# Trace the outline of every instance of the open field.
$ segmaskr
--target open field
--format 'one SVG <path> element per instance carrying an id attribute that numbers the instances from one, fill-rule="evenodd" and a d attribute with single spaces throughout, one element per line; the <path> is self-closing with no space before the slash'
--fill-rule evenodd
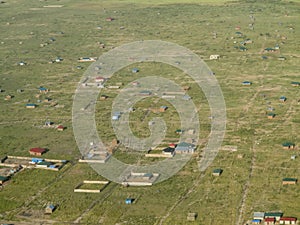
<path id="1" fill-rule="evenodd" d="M 297 199 L 300 194 L 299 184 L 283 186 L 281 182 L 284 177 L 300 178 L 300 125 L 300 87 L 291 86 L 291 82 L 300 82 L 299 67 L 300 1 L 261 1 L 249 0 L 239 1 L 207 0 L 203 1 L 189 0 L 141 1 L 133 0 L 95 1 L 63 0 L 57 1 L 11 0 L 0 4 L 0 113 L 0 159 L 7 155 L 29 157 L 29 149 L 38 147 L 50 149 L 42 158 L 63 159 L 70 161 L 58 172 L 45 170 L 25 169 L 14 175 L 0 190 L 0 222 L 39 224 L 166 224 L 241 225 L 252 219 L 253 211 L 283 211 L 286 216 L 300 217 L 300 205 Z M 162 40 L 176 43 L 189 49 L 201 57 L 215 74 L 222 89 L 226 103 L 227 119 L 226 134 L 222 146 L 236 146 L 237 151 L 220 151 L 215 159 L 205 172 L 199 173 L 197 162 L 201 157 L 201 150 L 207 142 L 211 128 L 209 105 L 204 94 L 188 75 L 176 68 L 160 63 L 137 63 L 120 70 L 108 81 L 108 85 L 120 85 L 120 89 L 103 89 L 101 93 L 109 97 L 105 100 L 97 100 L 95 121 L 104 143 L 110 145 L 115 136 L 111 121 L 111 107 L 115 98 L 126 85 L 139 78 L 150 76 L 160 76 L 175 81 L 181 86 L 190 86 L 189 94 L 199 110 L 200 125 L 199 148 L 182 170 L 169 179 L 149 187 L 126 187 L 112 182 L 100 193 L 74 193 L 74 188 L 84 180 L 105 180 L 88 165 L 77 161 L 81 156 L 73 136 L 72 119 L 72 103 L 75 90 L 84 72 L 91 63 L 77 61 L 79 57 L 97 57 L 120 45 L 141 40 Z M 169 143 L 178 141 L 180 136 L 174 132 L 180 128 L 180 119 L 174 107 L 164 99 L 150 97 L 135 104 L 136 111 L 130 114 L 130 128 L 139 137 L 147 137 L 150 133 L 148 123 L 155 117 L 163 118 L 167 126 L 166 138 L 159 147 L 166 147 Z M 121 145 L 114 154 L 116 158 L 126 163 L 143 165 L 163 160 L 159 158 L 145 158 L 143 152 L 132 151 Z M 45 206 L 50 203 L 57 204 L 57 209 L 50 215 L 44 215 Z M 67 128 L 62 131 L 44 126 L 46 121 L 52 121 L 55 127 L 61 124 Z M 289 141 L 296 144 L 295 150 L 283 150 L 282 143 Z M 187 222 L 187 212 L 197 212 L 196 222 Z M 156 113 L 149 110 L 163 105 L 169 106 L 165 112 Z M 216 168 L 223 168 L 221 177 L 214 177 L 211 173 Z M 135 199 L 132 205 L 125 205 L 125 198 Z M 39 93 L 40 86 L 48 88 L 49 93 Z M 26 108 L 26 103 L 33 103 L 38 106 L 33 109 Z M 212 54 L 219 54 L 221 59 L 209 60 Z M 266 118 L 269 111 L 277 115 L 272 119 Z M 274 48 L 279 45 L 275 52 L 266 52 L 265 48 Z M 251 81 L 253 85 L 243 86 L 242 81 Z M 138 73 L 131 73 L 133 67 L 140 68 Z M 278 101 L 281 96 L 288 98 L 285 102 Z M 60 56 L 63 61 L 50 63 Z M 252 43 L 242 44 L 248 38 Z M 4 175 L 8 169 L 0 168 Z M 287 60 L 278 60 L 281 55 Z M 26 65 L 17 65 L 22 60 Z M 12 99 L 4 100 L 8 94 Z M 298 156 L 292 161 L 291 155 Z M 63 7 L 43 7 L 57 5 Z M 110 17 L 115 20 L 106 21 Z"/>

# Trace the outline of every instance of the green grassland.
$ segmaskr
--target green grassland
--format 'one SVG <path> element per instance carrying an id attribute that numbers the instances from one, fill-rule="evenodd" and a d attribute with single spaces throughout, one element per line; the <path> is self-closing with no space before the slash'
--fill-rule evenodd
<path id="1" fill-rule="evenodd" d="M 58 172 L 43 170 L 24 170 L 16 174 L 0 191 L 0 221 L 21 221 L 33 224 L 45 221 L 51 224 L 68 224 L 72 223 L 91 224 L 220 224 L 241 225 L 251 219 L 253 211 L 267 211 L 282 210 L 286 216 L 300 217 L 300 203 L 296 200 L 300 193 L 299 185 L 282 186 L 281 181 L 285 176 L 299 178 L 300 103 L 300 88 L 291 86 L 291 81 L 299 81 L 299 64 L 300 8 L 299 1 L 237 1 L 209 0 L 205 1 L 187 0 L 142 1 L 126 0 L 103 1 L 55 0 L 40 1 L 26 0 L 13 0 L 0 4 L 0 89 L 5 90 L 0 93 L 0 156 L 10 155 L 29 156 L 28 149 L 35 147 L 44 147 L 50 149 L 44 157 L 70 160 L 68 164 Z M 125 187 L 111 182 L 100 194 L 74 193 L 73 189 L 84 180 L 104 180 L 89 165 L 77 163 L 81 156 L 74 139 L 72 127 L 72 103 L 74 92 L 84 72 L 90 64 L 76 62 L 79 57 L 99 56 L 117 46 L 138 40 L 160 40 L 174 42 L 191 50 L 202 58 L 215 74 L 222 89 L 226 103 L 227 119 L 226 135 L 223 144 L 237 146 L 237 152 L 221 151 L 205 172 L 199 173 L 197 162 L 202 148 L 208 140 L 210 129 L 210 110 L 206 98 L 198 86 L 183 72 L 170 66 L 159 63 L 137 63 L 118 71 L 108 82 L 112 85 L 122 81 L 121 88 L 139 78 L 149 76 L 160 76 L 173 80 L 182 86 L 190 85 L 189 94 L 199 109 L 201 145 L 197 152 L 179 173 L 169 179 L 150 187 Z M 130 126 L 136 135 L 142 137 L 149 135 L 148 123 L 154 116 L 165 119 L 168 129 L 166 138 L 180 138 L 174 133 L 180 124 L 175 108 L 163 99 L 149 98 L 135 104 L 136 112 L 130 114 Z M 115 136 L 111 123 L 111 108 L 114 98 L 119 94 L 120 90 L 106 89 L 101 93 L 110 97 L 104 101 L 98 99 L 96 109 L 96 123 L 104 143 L 109 145 Z M 146 159 L 140 154 L 120 146 L 115 153 L 115 157 L 127 163 L 153 163 L 160 159 Z M 147 108 L 168 105 L 168 110 L 163 113 L 151 113 L 143 120 Z M 42 127 L 46 120 L 66 126 L 66 130 L 60 132 L 55 129 Z M 50 203 L 57 204 L 57 208 L 52 215 L 43 215 L 45 206 Z M 282 149 L 281 144 L 286 141 L 296 142 L 296 149 L 288 151 Z M 254 42 L 246 45 L 247 51 L 239 51 L 240 42 L 249 38 Z M 187 222 L 187 212 L 196 212 L 198 216 L 195 222 Z M 214 168 L 222 168 L 225 172 L 219 177 L 213 177 L 211 173 Z M 262 52 L 267 47 L 273 48 L 277 43 L 280 48 L 275 54 Z M 268 107 L 274 107 L 275 119 L 267 119 Z M 39 86 L 49 87 L 50 93 L 39 94 Z M 37 109 L 25 109 L 27 102 L 38 104 Z M 126 205 L 124 200 L 129 197 L 136 199 L 132 205 Z M 220 60 L 209 60 L 210 54 L 220 54 Z M 63 57 L 63 62 L 48 64 L 57 57 Z M 244 80 L 252 81 L 252 86 L 241 86 Z M 45 8 L 44 5 L 64 5 L 60 8 Z M 279 101 L 280 96 L 287 96 L 287 101 L 283 103 Z M 139 67 L 139 73 L 131 73 L 132 67 Z M 23 60 L 28 64 L 22 67 L 16 64 Z M 11 100 L 3 100 L 8 95 L 14 96 Z M 287 57 L 284 61 L 277 60 L 279 56 Z M 107 22 L 106 17 L 114 17 L 113 21 Z M 48 103 L 43 101 L 47 97 L 53 99 Z M 290 159 L 291 155 L 298 155 L 294 161 Z M 237 31 L 242 32 L 243 36 L 239 37 Z M 79 64 L 84 69 L 76 69 Z"/>

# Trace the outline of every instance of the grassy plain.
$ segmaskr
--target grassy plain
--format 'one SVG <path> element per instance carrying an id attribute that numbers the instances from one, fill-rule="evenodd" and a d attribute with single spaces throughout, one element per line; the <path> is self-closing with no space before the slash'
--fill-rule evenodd
<path id="1" fill-rule="evenodd" d="M 300 47 L 298 38 L 300 34 L 299 1 L 201 1 L 201 5 L 195 0 L 177 1 L 165 0 L 162 5 L 155 1 L 89 1 L 67 0 L 53 1 L 13 0 L 0 5 L 0 87 L 3 91 L 0 95 L 0 157 L 6 154 L 28 156 L 28 150 L 33 147 L 45 147 L 50 150 L 44 157 L 71 160 L 69 164 L 58 172 L 39 170 L 24 170 L 15 175 L 0 191 L 0 221 L 27 221 L 31 224 L 45 221 L 56 224 L 67 223 L 102 224 L 186 224 L 187 212 L 198 212 L 197 220 L 188 224 L 221 224 L 240 225 L 251 219 L 253 211 L 267 211 L 282 210 L 286 216 L 300 217 L 300 204 L 295 200 L 300 194 L 299 185 L 282 187 L 281 180 L 285 177 L 298 177 L 300 168 L 299 157 L 294 160 L 290 159 L 291 155 L 299 155 L 300 92 L 298 87 L 291 87 L 290 82 L 299 81 L 299 57 Z M 151 187 L 125 187 L 111 182 L 101 194 L 73 193 L 74 187 L 83 180 L 103 179 L 87 165 L 76 163 L 80 156 L 72 131 L 72 97 L 84 71 L 90 65 L 76 62 L 78 58 L 83 56 L 98 56 L 113 48 L 132 41 L 153 39 L 174 42 L 190 49 L 201 57 L 215 73 L 223 92 L 227 109 L 227 130 L 223 145 L 237 145 L 237 152 L 220 151 L 213 163 L 204 173 L 200 174 L 197 164 L 198 154 L 174 177 Z M 181 85 L 188 81 L 187 76 L 177 69 L 169 66 L 155 63 L 141 63 L 123 69 L 114 75 L 110 83 L 121 82 L 125 84 L 139 77 L 155 74 L 168 78 L 185 77 Z M 105 90 L 109 100 L 97 102 L 96 121 L 99 129 L 105 129 L 104 142 L 108 143 L 115 137 L 110 122 L 111 113 L 110 108 L 117 91 Z M 200 108 L 201 138 L 205 144 L 209 133 L 209 108 L 204 94 L 192 83 L 189 93 Z M 117 158 L 132 163 L 140 157 L 120 150 L 115 153 Z M 65 125 L 67 129 L 63 132 L 43 127 L 46 120 Z M 132 131 L 139 133 L 147 128 L 147 123 L 138 124 L 138 117 L 132 117 Z M 59 204 L 57 210 L 50 216 L 43 215 L 44 207 L 49 203 Z M 296 150 L 284 151 L 280 145 L 285 141 L 296 142 Z M 271 120 L 266 118 L 267 107 L 274 107 L 277 116 Z M 240 42 L 248 38 L 254 41 L 247 45 L 245 52 L 239 51 Z M 221 168 L 225 171 L 219 178 L 210 175 L 214 168 Z M 280 45 L 278 53 L 264 53 L 263 49 Z M 51 92 L 37 96 L 40 85 L 49 88 Z M 25 109 L 26 102 L 35 103 L 39 106 L 35 109 Z M 133 205 L 126 205 L 124 201 L 128 196 L 136 199 Z M 167 121 L 170 137 L 177 126 Z M 220 54 L 221 59 L 213 61 L 209 60 L 210 54 Z M 133 76 L 130 72 L 132 67 L 139 67 L 141 71 Z M 58 105 L 53 106 L 43 101 L 47 96 Z M 48 64 L 57 57 L 63 57 L 63 62 Z M 60 8 L 43 8 L 44 5 L 64 5 Z M 250 86 L 241 86 L 244 79 L 254 83 Z M 285 103 L 278 102 L 281 95 L 288 97 Z M 148 107 L 149 102 L 140 102 L 139 108 Z M 19 61 L 25 61 L 27 66 L 17 66 Z M 9 94 L 15 96 L 10 100 L 3 100 Z M 286 56 L 286 61 L 279 61 L 278 56 Z M 161 116 L 166 119 L 174 109 Z M 106 17 L 114 17 L 115 21 L 107 22 Z M 243 37 L 236 36 L 237 31 L 243 32 Z M 76 65 L 83 65 L 83 70 L 76 69 Z M 20 94 L 16 89 L 24 89 Z M 41 48 L 44 42 L 50 43 Z M 101 49 L 100 42 L 106 45 Z"/>

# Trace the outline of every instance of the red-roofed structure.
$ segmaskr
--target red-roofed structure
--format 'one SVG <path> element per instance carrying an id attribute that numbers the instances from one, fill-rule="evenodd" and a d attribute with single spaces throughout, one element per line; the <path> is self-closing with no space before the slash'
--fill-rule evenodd
<path id="1" fill-rule="evenodd" d="M 57 128 L 58 131 L 62 131 L 66 128 L 62 125 L 59 125 Z"/>
<path id="2" fill-rule="evenodd" d="M 170 143 L 169 146 L 171 148 L 175 148 L 176 146 L 176 144 L 172 143 Z"/>
<path id="3" fill-rule="evenodd" d="M 43 148 L 31 148 L 29 151 L 30 155 L 40 156 L 46 152 L 47 150 Z"/>
<path id="4" fill-rule="evenodd" d="M 265 218 L 264 223 L 266 225 L 271 225 L 275 224 L 275 218 L 274 217 L 272 218 Z"/>
<path id="5" fill-rule="evenodd" d="M 281 217 L 280 220 L 280 224 L 296 224 L 297 218 L 293 217 Z"/>

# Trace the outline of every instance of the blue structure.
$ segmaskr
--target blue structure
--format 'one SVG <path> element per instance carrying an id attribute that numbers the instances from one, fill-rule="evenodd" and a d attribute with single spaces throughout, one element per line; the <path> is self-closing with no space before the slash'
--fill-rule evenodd
<path id="1" fill-rule="evenodd" d="M 139 71 L 139 69 L 137 68 L 133 68 L 132 71 L 132 73 L 138 73 Z"/>
<path id="2" fill-rule="evenodd" d="M 40 87 L 39 89 L 41 92 L 45 92 L 49 90 L 48 89 L 44 87 Z"/>
<path id="3" fill-rule="evenodd" d="M 121 116 L 121 112 L 114 112 L 112 117 L 113 118 L 111 119 L 116 121 L 117 119 L 118 121 Z"/>
<path id="4" fill-rule="evenodd" d="M 261 222 L 261 220 L 259 219 L 253 219 L 252 222 L 252 224 L 260 224 Z"/>
<path id="5" fill-rule="evenodd" d="M 242 85 L 251 85 L 253 83 L 249 81 L 244 81 L 243 80 Z"/>
<path id="6" fill-rule="evenodd" d="M 125 201 L 126 204 L 132 204 L 134 200 L 133 198 L 127 198 Z"/>
<path id="7" fill-rule="evenodd" d="M 32 158 L 31 162 L 33 163 L 37 163 L 36 164 L 44 161 L 44 159 L 40 158 Z"/>

